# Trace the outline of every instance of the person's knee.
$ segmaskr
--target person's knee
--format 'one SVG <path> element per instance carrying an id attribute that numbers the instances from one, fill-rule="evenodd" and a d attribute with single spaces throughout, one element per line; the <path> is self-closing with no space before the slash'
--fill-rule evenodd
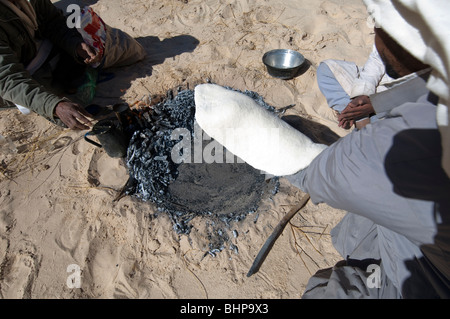
<path id="1" fill-rule="evenodd" d="M 327 82 L 326 80 L 330 78 L 333 78 L 334 80 L 334 75 L 329 67 L 327 63 L 327 60 L 325 60 L 321 62 L 317 68 L 317 72 L 316 70 L 317 76 L 317 80 L 320 87 L 321 83 Z"/>
<path id="2" fill-rule="evenodd" d="M 327 101 L 328 105 L 336 111 L 341 112 L 348 104 L 350 102 L 350 98 L 341 85 L 332 71 L 327 62 L 331 60 L 323 60 L 319 65 L 316 72 L 318 86 L 320 90 L 325 97 Z"/>

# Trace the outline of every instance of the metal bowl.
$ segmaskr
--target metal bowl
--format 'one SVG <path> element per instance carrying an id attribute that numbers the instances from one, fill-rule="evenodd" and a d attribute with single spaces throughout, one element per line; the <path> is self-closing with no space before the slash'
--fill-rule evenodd
<path id="1" fill-rule="evenodd" d="M 274 77 L 282 79 L 290 79 L 296 76 L 305 61 L 305 59 L 303 55 L 296 51 L 291 50 L 287 49 L 276 49 L 267 52 L 264 54 L 262 60 L 266 67 L 269 74 Z"/>

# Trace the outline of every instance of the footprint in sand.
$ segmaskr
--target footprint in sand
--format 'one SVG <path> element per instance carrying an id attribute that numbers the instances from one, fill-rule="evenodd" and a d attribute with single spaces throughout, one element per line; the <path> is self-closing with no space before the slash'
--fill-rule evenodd
<path id="1" fill-rule="evenodd" d="M 106 153 L 101 150 L 95 150 L 90 163 L 88 171 L 88 182 L 93 186 L 100 186 L 98 185 L 109 187 L 118 188 L 120 189 L 127 181 L 129 176 L 126 168 L 121 159 L 113 158 L 109 157 Z"/>
<path id="2" fill-rule="evenodd" d="M 72 142 L 73 139 L 71 137 L 67 136 L 62 136 L 64 137 L 61 137 L 54 142 L 53 142 L 50 150 L 52 151 L 54 150 L 58 150 L 68 145 Z"/>
<path id="3" fill-rule="evenodd" d="M 29 242 L 22 243 L 24 248 L 19 250 L 17 253 L 8 253 L 6 256 L 4 261 L 1 266 L 0 273 L 0 277 L 3 278 L 0 284 L 0 297 L 4 299 L 14 299 L 31 298 L 32 286 L 35 279 L 38 273 L 39 264 L 37 261 L 36 248 Z"/>

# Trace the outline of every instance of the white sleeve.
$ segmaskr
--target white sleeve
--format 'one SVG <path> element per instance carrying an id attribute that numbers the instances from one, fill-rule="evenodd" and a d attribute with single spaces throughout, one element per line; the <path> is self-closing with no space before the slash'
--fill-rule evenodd
<path id="1" fill-rule="evenodd" d="M 355 80 L 353 84 L 350 96 L 351 98 L 362 95 L 366 95 L 368 96 L 376 92 L 376 88 L 380 82 L 385 73 L 385 67 L 383 62 L 375 46 L 375 44 L 371 53 L 363 68 L 361 70 L 358 77 Z"/>

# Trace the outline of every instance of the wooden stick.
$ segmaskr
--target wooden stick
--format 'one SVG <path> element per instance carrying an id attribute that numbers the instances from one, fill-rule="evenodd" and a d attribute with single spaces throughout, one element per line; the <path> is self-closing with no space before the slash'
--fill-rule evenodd
<path id="1" fill-rule="evenodd" d="M 277 238 L 280 236 L 288 222 L 292 219 L 301 208 L 303 208 L 310 198 L 310 194 L 305 194 L 298 204 L 294 207 L 283 217 L 265 243 L 258 254 L 253 263 L 248 273 L 247 274 L 247 278 L 259 271 L 262 264 L 266 258 L 274 244 Z"/>

